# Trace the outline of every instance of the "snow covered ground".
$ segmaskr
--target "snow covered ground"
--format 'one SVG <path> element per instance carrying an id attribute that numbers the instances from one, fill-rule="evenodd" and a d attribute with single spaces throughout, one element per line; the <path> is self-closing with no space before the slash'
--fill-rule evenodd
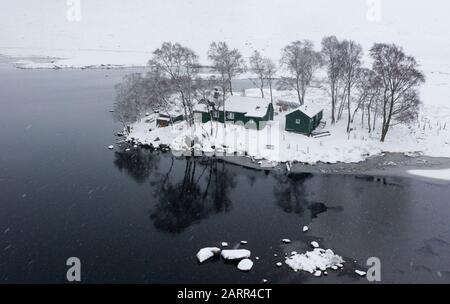
<path id="1" fill-rule="evenodd" d="M 435 179 L 450 181 L 450 169 L 443 169 L 441 170 L 409 170 L 408 173 L 419 176 Z"/>
<path id="2" fill-rule="evenodd" d="M 190 143 L 194 140 L 196 150 L 201 151 L 208 155 L 214 152 L 219 155 L 225 153 L 242 155 L 246 153 L 257 161 L 282 162 L 295 161 L 312 164 L 319 162 L 335 163 L 339 162 L 350 163 L 360 162 L 371 156 L 379 155 L 385 152 L 396 152 L 411 155 L 421 154 L 434 157 L 450 157 L 450 106 L 423 106 L 418 121 L 407 126 L 401 125 L 392 127 L 384 143 L 380 142 L 380 133 L 376 132 L 369 134 L 366 128 L 361 128 L 361 119 L 357 114 L 353 126 L 354 130 L 348 135 L 346 131 L 346 124 L 345 119 L 341 119 L 336 125 L 330 125 L 329 100 L 323 91 L 316 89 L 310 93 L 310 102 L 323 107 L 326 126 L 315 131 L 329 131 L 331 136 L 318 138 L 308 137 L 303 135 L 285 131 L 285 112 L 275 114 L 274 120 L 261 130 L 247 129 L 242 126 L 229 124 L 225 127 L 222 123 L 215 122 L 202 124 L 197 122 L 193 128 L 187 128 L 184 122 L 165 128 L 157 128 L 144 120 L 133 125 L 133 130 L 128 137 L 141 143 L 156 146 L 162 144 L 170 146 L 175 154 L 189 149 Z M 291 98 L 293 93 L 284 91 L 274 91 L 276 98 Z M 246 96 L 258 96 L 259 92 L 256 88 L 245 91 Z M 380 125 L 381 121 L 376 122 Z"/>

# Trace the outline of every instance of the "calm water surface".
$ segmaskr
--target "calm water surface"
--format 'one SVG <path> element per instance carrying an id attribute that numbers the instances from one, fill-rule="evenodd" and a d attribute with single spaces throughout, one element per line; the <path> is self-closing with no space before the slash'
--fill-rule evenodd
<path id="1" fill-rule="evenodd" d="M 6 283 L 65 282 L 67 258 L 73 256 L 81 258 L 83 282 L 222 283 L 259 283 L 264 278 L 274 283 L 291 283 L 368 282 L 354 274 L 354 270 L 363 268 L 368 257 L 376 256 L 382 260 L 382 282 L 450 282 L 450 187 L 425 183 L 410 179 L 306 174 L 289 175 L 254 171 L 214 160 L 198 159 L 175 159 L 170 155 L 135 149 L 128 152 L 118 149 L 112 151 L 105 148 L 115 142 L 114 131 L 121 127 L 113 122 L 110 111 L 114 97 L 114 87 L 129 70 L 18 70 L 0 64 L 0 281 Z M 286 265 L 278 269 L 275 265 L 285 253 L 306 251 L 311 240 L 317 240 L 323 247 L 332 249 L 347 261 L 343 270 L 320 278 L 291 271 Z M 241 273 L 235 266 L 217 259 L 199 265 L 194 256 L 201 247 L 218 245 L 225 240 L 233 247 L 249 248 L 259 259 L 250 273 Z M 280 242 L 285 237 L 293 242 L 287 246 Z M 300 230 L 307 224 L 311 230 L 305 234 Z M 238 245 L 241 240 L 247 240 L 249 245 Z"/>

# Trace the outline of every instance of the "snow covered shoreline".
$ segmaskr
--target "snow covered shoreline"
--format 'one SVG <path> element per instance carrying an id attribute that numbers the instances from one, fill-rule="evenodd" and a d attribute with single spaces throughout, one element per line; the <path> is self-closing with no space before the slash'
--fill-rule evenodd
<path id="1" fill-rule="evenodd" d="M 388 171 L 406 174 L 406 169 L 427 168 L 435 166 L 450 166 L 450 127 L 450 106 L 422 106 L 418 121 L 407 125 L 399 125 L 392 128 L 385 142 L 380 142 L 380 134 L 376 131 L 369 133 L 366 128 L 362 128 L 360 120 L 355 119 L 351 133 L 345 133 L 345 121 L 341 120 L 334 125 L 330 123 L 329 99 L 321 90 L 310 91 L 310 102 L 323 108 L 325 125 L 316 131 L 321 132 L 329 132 L 331 136 L 316 138 L 285 131 L 285 112 L 275 112 L 274 120 L 269 122 L 262 130 L 249 129 L 240 125 L 228 124 L 224 126 L 221 122 L 196 123 L 190 128 L 183 122 L 176 123 L 172 126 L 157 128 L 154 119 L 147 117 L 132 125 L 132 130 L 126 139 L 134 144 L 156 147 L 163 146 L 171 149 L 176 156 L 186 155 L 209 156 L 215 155 L 229 162 L 257 169 L 259 167 L 264 170 L 282 168 L 293 172 L 306 170 L 322 173 L 382 173 Z M 288 97 L 291 92 L 285 91 L 275 91 L 275 99 Z M 258 96 L 258 89 L 248 89 L 243 93 L 247 96 Z"/>

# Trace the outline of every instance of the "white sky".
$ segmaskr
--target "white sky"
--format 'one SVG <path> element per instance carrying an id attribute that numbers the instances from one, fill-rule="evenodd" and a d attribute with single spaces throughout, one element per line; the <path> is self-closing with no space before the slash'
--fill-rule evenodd
<path id="1" fill-rule="evenodd" d="M 28 48 L 49 50 L 56 49 L 81 49 L 90 48 L 150 52 L 164 41 L 176 41 L 195 49 L 204 61 L 209 43 L 214 40 L 225 40 L 232 46 L 241 49 L 247 57 L 253 49 L 259 49 L 271 57 L 278 58 L 282 47 L 291 41 L 308 38 L 318 43 L 323 35 L 334 34 L 341 38 L 350 38 L 362 43 L 366 51 L 374 41 L 387 42 L 395 42 L 405 47 L 406 51 L 428 61 L 450 59 L 450 23 L 448 16 L 450 9 L 450 0 L 381 0 L 381 22 L 372 22 L 366 17 L 370 0 L 220 0 L 81 0 L 81 22 L 69 22 L 66 17 L 67 9 L 66 0 L 2 0 L 0 7 L 0 47 Z"/>

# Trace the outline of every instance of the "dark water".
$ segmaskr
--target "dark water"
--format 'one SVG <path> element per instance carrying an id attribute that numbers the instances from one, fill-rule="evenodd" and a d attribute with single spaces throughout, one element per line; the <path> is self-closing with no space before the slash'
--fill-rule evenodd
<path id="1" fill-rule="evenodd" d="M 354 269 L 364 268 L 367 258 L 374 256 L 382 260 L 382 282 L 450 282 L 450 188 L 443 186 L 424 183 L 409 179 L 306 174 L 288 175 L 253 171 L 213 160 L 197 159 L 173 159 L 170 154 L 161 154 L 139 149 L 110 151 L 106 147 L 115 142 L 114 131 L 120 127 L 112 122 L 110 110 L 114 96 L 114 86 L 128 70 L 25 71 L 0 67 L 0 281 L 4 283 L 21 282 L 65 282 L 67 257 L 77 256 L 82 260 L 82 282 L 225 283 L 258 283 L 264 278 L 274 283 L 289 283 L 368 282 L 354 274 Z M 347 260 L 344 270 L 319 278 L 274 266 L 286 252 L 307 250 L 312 239 L 318 241 L 322 247 L 332 249 Z M 245 239 L 253 257 L 260 256 L 250 273 L 242 273 L 232 265 L 216 259 L 199 265 L 194 256 L 200 248 L 226 241 L 233 247 Z M 279 241 L 284 238 L 292 239 L 292 244 L 284 245 Z M 300 229 L 307 224 L 311 230 L 305 234 Z"/>

